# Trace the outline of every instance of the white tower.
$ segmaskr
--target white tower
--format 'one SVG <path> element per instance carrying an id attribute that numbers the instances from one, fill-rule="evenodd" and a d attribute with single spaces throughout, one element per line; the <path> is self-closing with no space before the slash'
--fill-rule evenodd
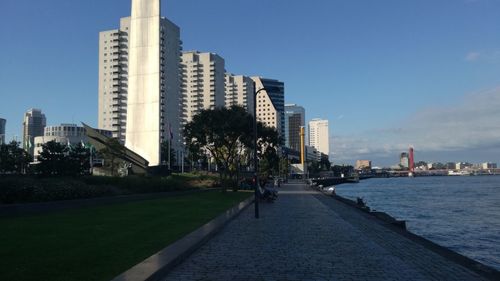
<path id="1" fill-rule="evenodd" d="M 180 53 L 181 49 L 180 34 L 180 29 L 166 18 L 161 18 L 160 9 L 160 0 L 132 0 L 132 11 L 130 21 L 128 72 L 128 90 L 127 101 L 126 134 L 125 143 L 126 147 L 137 153 L 146 159 L 150 166 L 156 166 L 161 164 L 161 143 L 167 141 L 173 135 L 172 149 L 178 149 L 179 124 L 180 114 L 179 108 L 180 98 Z"/>
<path id="2" fill-rule="evenodd" d="M 161 104 L 160 93 L 160 0 L 132 0 L 131 22 L 130 25 L 128 95 L 127 102 L 126 147 L 137 153 L 149 161 L 149 165 L 154 166 L 160 164 L 160 136 L 161 130 L 160 117 L 160 108 Z"/>

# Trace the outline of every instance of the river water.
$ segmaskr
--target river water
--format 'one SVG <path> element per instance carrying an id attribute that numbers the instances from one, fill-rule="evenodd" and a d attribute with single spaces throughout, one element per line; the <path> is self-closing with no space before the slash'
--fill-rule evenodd
<path id="1" fill-rule="evenodd" d="M 378 211 L 383 211 L 398 219 L 406 220 L 408 230 L 464 255 L 500 270 L 500 176 L 446 176 L 442 177 L 426 177 L 375 179 L 363 180 L 356 184 L 341 184 L 336 187 L 337 195 L 353 199 L 357 197 L 363 198 L 369 207 Z"/>

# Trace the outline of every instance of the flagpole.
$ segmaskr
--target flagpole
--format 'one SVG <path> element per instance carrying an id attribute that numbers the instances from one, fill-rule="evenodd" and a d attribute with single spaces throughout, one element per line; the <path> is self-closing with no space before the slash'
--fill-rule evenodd
<path id="1" fill-rule="evenodd" d="M 168 169 L 171 170 L 171 145 L 173 137 L 172 128 L 172 126 L 170 122 L 169 124 L 169 130 L 168 151 L 167 156 L 168 154 Z"/>
<path id="2" fill-rule="evenodd" d="M 168 148 L 168 169 L 171 170 L 171 154 L 170 156 L 171 152 L 171 136 L 169 139 L 168 145 L 169 143 Z"/>
<path id="3" fill-rule="evenodd" d="M 91 144 L 89 148 L 90 154 L 90 166 L 89 164 L 90 168 L 90 171 L 89 171 L 92 176 L 93 172 L 93 148 Z"/>

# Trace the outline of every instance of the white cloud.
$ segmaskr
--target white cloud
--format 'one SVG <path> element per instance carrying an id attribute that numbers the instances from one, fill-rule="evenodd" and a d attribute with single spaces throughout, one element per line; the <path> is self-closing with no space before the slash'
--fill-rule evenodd
<path id="1" fill-rule="evenodd" d="M 465 60 L 469 62 L 474 62 L 478 60 L 481 54 L 478 52 L 470 52 L 465 56 Z"/>
<path id="2" fill-rule="evenodd" d="M 496 63 L 500 63 L 500 50 L 484 50 L 480 51 L 472 51 L 466 54 L 464 58 L 465 61 L 470 62 L 477 62 Z"/>
<path id="3" fill-rule="evenodd" d="M 400 127 L 385 128 L 363 132 L 355 135 L 343 136 L 336 136 L 332 138 L 334 158 L 340 162 L 345 161 L 353 162 L 357 159 L 397 159 L 398 153 L 407 150 L 409 145 L 413 145 L 419 152 L 435 153 L 455 151 L 479 150 L 483 148 L 500 147 L 500 88 L 489 91 L 467 95 L 462 98 L 457 105 L 444 108 L 426 108 L 414 114 L 402 123 Z"/>

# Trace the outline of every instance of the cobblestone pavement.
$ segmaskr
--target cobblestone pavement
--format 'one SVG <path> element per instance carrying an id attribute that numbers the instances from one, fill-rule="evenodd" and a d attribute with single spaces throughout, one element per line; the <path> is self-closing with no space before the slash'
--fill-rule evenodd
<path id="1" fill-rule="evenodd" d="M 282 187 L 276 203 L 261 203 L 261 218 L 257 220 L 253 218 L 253 206 L 249 207 L 218 234 L 167 275 L 164 280 L 484 280 L 480 276 L 469 270 L 440 256 L 418 244 L 361 215 L 356 211 L 342 203 L 318 193 L 306 191 L 304 186 L 299 184 L 290 184 Z"/>

